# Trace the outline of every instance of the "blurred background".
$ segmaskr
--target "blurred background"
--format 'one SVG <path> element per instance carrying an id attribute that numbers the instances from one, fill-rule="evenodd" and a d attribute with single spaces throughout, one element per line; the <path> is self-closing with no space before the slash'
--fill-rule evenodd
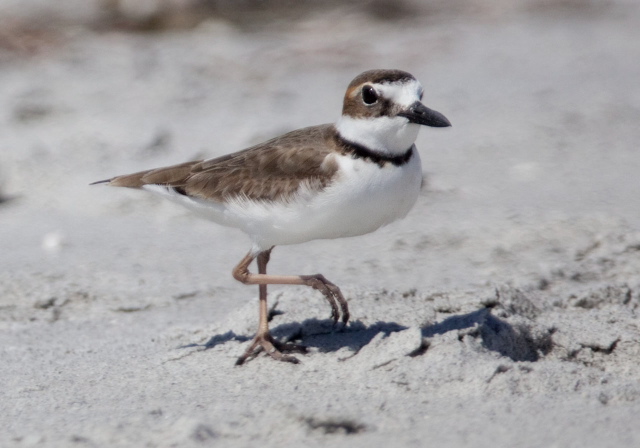
<path id="1" fill-rule="evenodd" d="M 47 299 L 57 287 L 76 288 L 106 301 L 172 303 L 172 296 L 215 297 L 232 306 L 254 294 L 232 280 L 230 270 L 250 247 L 245 235 L 191 217 L 186 211 L 139 192 L 87 186 L 90 182 L 129 172 L 232 152 L 292 129 L 337 120 L 345 87 L 358 73 L 371 68 L 399 68 L 413 73 L 425 86 L 425 103 L 450 118 L 452 129 L 424 129 L 417 142 L 428 183 L 415 209 L 405 220 L 366 237 L 275 249 L 273 272 L 306 273 L 321 271 L 334 282 L 392 288 L 458 288 L 502 282 L 535 282 L 597 235 L 640 228 L 640 87 L 640 3 L 633 0 L 524 0 L 520 1 L 422 0 L 299 1 L 269 0 L 0 0 L 0 239 L 4 301 Z"/>
<path id="2" fill-rule="evenodd" d="M 640 205 L 640 1 L 636 0 L 260 0 L 0 0 L 0 335 L 0 446 L 198 446 L 215 443 L 273 446 L 304 440 L 305 446 L 396 446 L 403 443 L 469 446 L 637 446 L 637 312 Z M 337 121 L 346 85 L 360 72 L 377 67 L 410 71 L 425 86 L 424 104 L 446 115 L 453 127 L 422 130 L 416 142 L 427 181 L 415 207 L 405 219 L 365 236 L 275 248 L 268 268 L 274 274 L 322 274 L 341 287 L 350 303 L 353 328 L 378 319 L 386 328 L 412 326 L 407 332 L 374 340 L 353 362 L 346 346 L 328 356 L 312 354 L 299 369 L 262 359 L 239 370 L 232 366 L 250 332 L 236 329 L 239 338 L 197 355 L 207 341 L 225 340 L 236 322 L 255 322 L 257 288 L 236 283 L 230 272 L 251 246 L 245 234 L 195 218 L 188 211 L 144 192 L 88 184 L 116 175 L 230 153 L 296 128 Z M 285 314 L 273 323 L 288 333 L 291 320 L 328 319 L 329 310 L 316 293 L 305 288 L 272 287 L 269 303 Z M 557 352 L 533 364 L 494 349 L 497 336 L 545 353 L 552 333 Z M 410 353 L 429 355 L 396 362 L 410 338 L 418 338 L 418 319 L 422 328 L 454 328 Z"/>

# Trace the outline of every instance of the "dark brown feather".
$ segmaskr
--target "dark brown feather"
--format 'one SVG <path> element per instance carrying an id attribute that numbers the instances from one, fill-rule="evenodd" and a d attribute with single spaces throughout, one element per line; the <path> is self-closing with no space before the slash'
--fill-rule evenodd
<path id="1" fill-rule="evenodd" d="M 356 118 L 389 116 L 393 116 L 401 110 L 393 104 L 389 99 L 381 98 L 374 105 L 366 105 L 362 102 L 361 95 L 363 86 L 373 84 L 379 84 L 399 82 L 403 82 L 416 79 L 411 74 L 400 70 L 386 70 L 379 69 L 366 71 L 362 73 L 352 80 L 347 89 L 344 98 L 342 114 Z"/>
<path id="2" fill-rule="evenodd" d="M 151 184 L 162 185 L 176 189 L 179 193 L 198 198 L 216 201 L 223 201 L 236 197 L 244 197 L 254 200 L 285 200 L 293 195 L 305 181 L 311 190 L 321 190 L 327 186 L 337 171 L 337 163 L 326 158 L 330 153 L 341 151 L 337 144 L 335 129 L 333 125 L 323 125 L 297 130 L 263 143 L 235 153 L 210 160 L 191 162 L 112 178 L 109 185 L 136 188 Z"/>

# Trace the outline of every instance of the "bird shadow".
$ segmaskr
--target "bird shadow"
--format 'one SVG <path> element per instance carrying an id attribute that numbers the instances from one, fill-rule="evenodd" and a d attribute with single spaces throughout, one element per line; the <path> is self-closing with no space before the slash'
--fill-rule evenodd
<path id="1" fill-rule="evenodd" d="M 533 334 L 532 327 L 522 324 L 514 325 L 493 315 L 488 307 L 464 314 L 450 316 L 440 322 L 421 326 L 422 345 L 407 355 L 413 357 L 426 353 L 433 337 L 454 331 L 458 331 L 458 340 L 463 341 L 465 337 L 479 338 L 483 347 L 515 361 L 536 361 L 551 351 L 553 345 L 550 333 Z M 403 331 L 409 328 L 396 322 L 379 321 L 370 325 L 366 325 L 360 321 L 354 321 L 346 325 L 335 325 L 331 319 L 310 318 L 300 322 L 283 323 L 272 328 L 271 333 L 275 338 L 283 342 L 299 342 L 306 347 L 315 348 L 321 352 L 334 352 L 347 348 L 355 354 L 380 334 L 387 338 L 391 333 Z M 234 330 L 212 336 L 207 342 L 200 344 L 194 343 L 181 346 L 177 348 L 199 347 L 205 350 L 233 341 L 242 343 L 252 340 L 254 335 L 235 334 Z"/>
<path id="2" fill-rule="evenodd" d="M 207 342 L 201 344 L 195 343 L 188 344 L 176 347 L 180 349 L 198 347 L 207 350 L 215 347 L 219 345 L 224 344 L 231 341 L 244 342 L 251 340 L 253 338 L 243 335 L 237 335 L 234 331 L 229 331 L 222 334 L 212 336 Z"/>
<path id="3" fill-rule="evenodd" d="M 359 321 L 352 322 L 346 326 L 340 324 L 335 326 L 332 320 L 311 318 L 300 322 L 285 323 L 272 327 L 271 332 L 273 337 L 283 342 L 300 342 L 307 347 L 315 347 L 321 352 L 334 352 L 346 347 L 356 352 L 366 345 L 380 333 L 386 337 L 391 333 L 401 331 L 409 328 L 393 322 L 377 322 L 368 326 Z M 252 340 L 253 336 L 235 334 L 234 330 L 213 336 L 204 343 L 195 343 L 183 345 L 178 347 L 180 349 L 197 347 L 207 350 L 231 341 L 244 342 Z"/>
<path id="4" fill-rule="evenodd" d="M 378 321 L 370 325 L 366 325 L 360 321 L 354 321 L 345 326 L 341 324 L 335 325 L 331 319 L 309 318 L 300 323 L 289 323 L 279 325 L 273 328 L 272 333 L 277 338 L 286 340 L 287 342 L 300 341 L 304 346 L 316 348 L 321 352 L 334 352 L 344 348 L 356 352 L 371 342 L 379 333 L 386 337 L 395 332 L 406 330 L 409 327 L 393 322 Z"/>

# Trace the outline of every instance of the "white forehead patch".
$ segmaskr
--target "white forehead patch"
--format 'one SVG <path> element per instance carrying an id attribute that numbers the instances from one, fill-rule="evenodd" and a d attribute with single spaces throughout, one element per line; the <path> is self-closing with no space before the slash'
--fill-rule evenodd
<path id="1" fill-rule="evenodd" d="M 374 88 L 386 98 L 401 106 L 407 106 L 407 107 L 420 100 L 423 90 L 421 84 L 416 80 L 409 80 L 411 81 L 378 84 L 373 84 Z"/>

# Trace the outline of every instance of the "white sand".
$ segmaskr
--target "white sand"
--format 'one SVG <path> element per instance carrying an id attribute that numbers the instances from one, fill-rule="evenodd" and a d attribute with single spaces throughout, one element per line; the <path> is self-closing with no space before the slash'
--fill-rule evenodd
<path id="1" fill-rule="evenodd" d="M 229 23 L 211 20 L 192 30 L 144 34 L 92 30 L 83 24 L 97 12 L 67 11 L 79 25 L 54 28 L 41 36 L 24 37 L 21 25 L 5 20 L 0 38 L 0 198 L 0 263 L 0 446 L 311 446 L 640 447 L 640 330 L 637 317 L 640 300 L 640 10 L 634 2 L 608 2 L 607 6 L 531 1 L 521 8 L 433 12 L 397 22 L 378 22 L 359 12 L 319 11 L 296 22 L 246 32 Z M 352 322 L 343 332 L 332 329 L 327 305 L 318 293 L 302 288 L 272 288 L 270 301 L 280 313 L 272 321 L 274 335 L 298 339 L 311 349 L 296 366 L 261 357 L 234 368 L 257 324 L 257 290 L 234 282 L 229 272 L 250 247 L 244 235 L 194 218 L 185 211 L 141 192 L 88 186 L 89 182 L 128 172 L 233 151 L 284 131 L 337 119 L 345 86 L 360 71 L 378 67 L 402 68 L 415 74 L 425 84 L 425 103 L 448 116 L 454 127 L 423 131 L 417 142 L 429 184 L 406 220 L 364 237 L 276 248 L 269 268 L 274 273 L 321 273 L 342 287 L 351 307 Z M 5 0 L 6 9 L 30 17 L 17 2 Z"/>

